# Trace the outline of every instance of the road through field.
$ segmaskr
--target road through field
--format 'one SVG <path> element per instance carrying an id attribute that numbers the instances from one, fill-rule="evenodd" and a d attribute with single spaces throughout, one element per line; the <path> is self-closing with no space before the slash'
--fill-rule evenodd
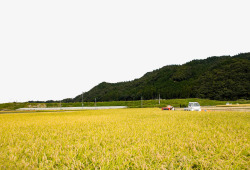
<path id="1" fill-rule="evenodd" d="M 250 108 L 249 106 L 243 107 L 225 107 L 209 106 L 201 106 L 202 111 L 233 111 L 246 112 L 250 112 Z M 175 110 L 180 111 L 184 111 L 184 108 L 175 108 Z"/>

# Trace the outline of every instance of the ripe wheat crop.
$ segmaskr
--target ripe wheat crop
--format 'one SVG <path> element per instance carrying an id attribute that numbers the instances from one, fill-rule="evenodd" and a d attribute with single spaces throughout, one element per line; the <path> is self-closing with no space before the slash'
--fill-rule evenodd
<path id="1" fill-rule="evenodd" d="M 0 169 L 83 169 L 126 169 L 130 168 L 135 169 L 166 169 L 185 168 L 189 169 L 193 168 L 198 169 L 249 169 L 250 155 L 249 133 L 250 123 L 250 112 L 194 112 L 172 111 L 163 111 L 156 108 L 154 109 L 131 109 L 109 110 L 76 111 L 68 112 L 51 112 L 8 114 L 0 114 Z"/>

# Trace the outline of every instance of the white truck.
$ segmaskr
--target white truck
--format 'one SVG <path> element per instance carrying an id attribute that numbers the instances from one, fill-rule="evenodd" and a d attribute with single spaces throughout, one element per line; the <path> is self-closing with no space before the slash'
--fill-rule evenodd
<path id="1" fill-rule="evenodd" d="M 189 104 L 187 108 L 184 108 L 184 111 L 201 111 L 201 108 L 199 103 L 197 102 L 189 102 Z"/>

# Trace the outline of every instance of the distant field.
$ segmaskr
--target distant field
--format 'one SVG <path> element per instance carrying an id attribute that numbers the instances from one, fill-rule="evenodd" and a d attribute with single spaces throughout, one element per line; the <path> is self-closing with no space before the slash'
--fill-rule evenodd
<path id="1" fill-rule="evenodd" d="M 130 108 L 141 108 L 139 107 L 147 108 L 160 107 L 164 107 L 167 105 L 171 105 L 175 107 L 187 107 L 188 103 L 191 102 L 199 102 L 201 106 L 209 106 L 224 105 L 228 102 L 234 104 L 238 104 L 236 103 L 243 104 L 250 104 L 250 100 L 246 100 L 228 101 L 221 101 L 205 99 L 192 98 L 189 98 L 185 99 L 161 99 L 160 101 L 160 105 L 158 99 L 152 100 L 147 100 L 139 101 L 141 100 L 129 101 L 118 101 L 100 102 L 100 101 L 96 103 L 96 106 L 126 106 Z M 62 107 L 82 107 L 82 103 L 81 102 L 78 102 L 74 103 L 24 103 L 8 103 L 0 104 L 0 110 L 6 111 L 11 110 L 15 110 L 19 108 L 41 108 Z M 88 107 L 95 106 L 95 102 L 83 102 L 84 106 Z"/>
<path id="2" fill-rule="evenodd" d="M 250 155 L 249 133 L 250 123 L 250 112 L 195 112 L 173 111 L 163 111 L 157 108 L 151 109 L 143 108 L 141 109 L 100 110 L 65 112 L 48 112 L 5 114 L 0 114 L 0 169 L 57 169 L 74 168 L 81 169 L 85 168 L 90 169 L 100 168 L 105 169 L 158 169 L 165 168 L 169 169 L 180 168 L 213 169 L 249 169 Z"/>

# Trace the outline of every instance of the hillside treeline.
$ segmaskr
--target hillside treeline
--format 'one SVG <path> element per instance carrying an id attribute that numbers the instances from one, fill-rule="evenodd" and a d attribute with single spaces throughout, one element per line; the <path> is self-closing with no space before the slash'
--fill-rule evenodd
<path id="1" fill-rule="evenodd" d="M 187 98 L 203 98 L 215 100 L 225 100 L 250 99 L 250 53 L 244 53 L 232 57 L 230 56 L 212 57 L 202 60 L 196 60 L 180 65 L 169 65 L 145 74 L 143 77 L 131 81 L 115 83 L 111 83 L 103 82 L 93 88 L 89 91 L 84 93 L 83 96 L 84 101 L 91 102 L 95 100 L 100 101 L 126 101 L 139 100 L 142 98 L 146 100 L 159 98 L 159 96 L 164 99 Z M 61 102 L 78 102 L 82 101 L 82 95 L 81 94 L 73 98 L 65 99 Z"/>
<path id="2" fill-rule="evenodd" d="M 244 53 L 232 57 L 230 56 L 212 57 L 202 60 L 194 60 L 182 65 L 174 65 L 166 66 L 160 69 L 147 73 L 141 78 L 126 82 L 112 83 L 103 82 L 96 86 L 88 92 L 84 93 L 83 97 L 85 101 L 94 101 L 96 97 L 98 101 L 140 100 L 142 96 L 145 99 L 153 99 L 158 98 L 159 94 L 161 98 L 167 99 L 182 98 L 206 98 L 216 100 L 227 100 L 250 99 L 250 53 Z M 80 95 L 71 100 L 75 102 L 82 100 L 82 96 Z"/>

